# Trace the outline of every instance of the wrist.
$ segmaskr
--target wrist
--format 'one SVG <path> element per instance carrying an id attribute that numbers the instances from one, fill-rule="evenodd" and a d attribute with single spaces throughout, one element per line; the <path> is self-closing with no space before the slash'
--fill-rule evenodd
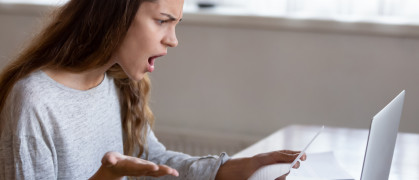
<path id="1" fill-rule="evenodd" d="M 245 158 L 231 159 L 226 162 L 222 165 L 220 167 L 218 170 L 215 180 L 223 180 L 242 179 L 247 179 L 257 169 L 254 163 L 255 162 L 253 157 L 251 158 L 247 157 Z"/>

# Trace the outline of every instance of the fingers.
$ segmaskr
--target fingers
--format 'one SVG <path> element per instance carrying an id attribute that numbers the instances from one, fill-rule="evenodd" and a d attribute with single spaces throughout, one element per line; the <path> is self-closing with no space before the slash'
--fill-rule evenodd
<path id="1" fill-rule="evenodd" d="M 121 162 L 121 166 L 124 165 L 122 168 L 126 169 L 127 171 L 136 172 L 152 172 L 159 171 L 160 169 L 158 165 L 149 161 L 144 160 L 137 158 L 130 157 L 123 162 Z"/>
<path id="2" fill-rule="evenodd" d="M 295 160 L 296 159 L 300 152 L 296 151 L 284 150 L 280 151 L 277 151 L 277 161 L 283 163 L 287 163 L 291 162 Z"/>
<path id="3" fill-rule="evenodd" d="M 165 165 L 158 165 L 159 169 L 153 172 L 149 172 L 145 175 L 147 176 L 158 177 L 168 175 L 177 176 L 175 177 L 179 176 L 179 175 L 178 171 Z"/>
<path id="4" fill-rule="evenodd" d="M 175 177 L 179 176 L 179 175 L 178 171 L 165 165 L 157 165 L 157 169 L 150 170 L 146 171 L 147 170 L 140 170 L 143 172 L 138 171 L 135 173 L 130 176 L 147 176 L 158 177 L 168 175 L 177 176 Z"/>
<path id="5" fill-rule="evenodd" d="M 294 161 L 301 152 L 301 151 L 282 150 L 280 151 L 275 151 L 267 153 L 259 154 L 255 156 L 254 156 L 259 164 L 261 166 L 278 163 L 290 163 Z M 301 158 L 299 159 L 303 161 L 307 159 L 306 154 L 305 154 L 300 157 Z"/>
<path id="6" fill-rule="evenodd" d="M 132 157 L 128 157 L 128 158 L 119 163 L 118 165 L 122 165 L 119 167 L 129 176 L 147 176 L 158 177 L 168 175 L 178 176 L 179 174 L 176 170 L 165 165 L 158 165 L 152 162 L 148 161 L 138 158 Z"/>
<path id="7" fill-rule="evenodd" d="M 298 151 L 283 150 L 281 151 L 275 151 L 270 153 L 272 154 L 271 156 L 276 162 L 277 163 L 290 163 L 294 161 L 299 155 L 302 152 Z M 305 154 L 300 157 L 300 160 L 304 160 L 306 159 L 306 155 Z"/>
<path id="8" fill-rule="evenodd" d="M 307 155 L 305 153 L 301 156 L 300 160 L 305 161 L 307 159 Z"/>
<path id="9" fill-rule="evenodd" d="M 294 156 L 296 157 L 293 157 L 293 160 L 302 152 L 300 151 L 284 150 L 279 151 L 284 153 L 287 154 Z M 305 161 L 307 157 L 306 154 L 303 154 L 300 158 L 300 160 Z"/>
<path id="10" fill-rule="evenodd" d="M 300 161 L 297 161 L 296 163 L 292 168 L 296 169 L 300 167 Z"/>
<path id="11" fill-rule="evenodd" d="M 178 171 L 165 165 L 158 165 L 152 162 L 138 158 L 129 156 L 126 156 L 116 152 L 107 152 L 102 159 L 102 163 L 104 167 L 108 168 L 112 173 L 124 176 L 147 176 L 158 177 L 166 175 L 179 176 Z"/>
<path id="12" fill-rule="evenodd" d="M 285 150 L 278 150 L 281 152 L 289 154 L 298 154 L 302 151 Z"/>
<path id="13" fill-rule="evenodd" d="M 301 151 L 284 150 L 280 150 L 282 151 L 278 151 L 288 156 L 285 156 L 284 161 L 287 162 L 291 162 L 295 160 L 295 158 L 296 158 L 300 155 Z M 305 161 L 307 157 L 308 156 L 304 153 L 300 158 L 301 161 Z"/>
<path id="14" fill-rule="evenodd" d="M 301 151 L 294 151 L 286 150 L 282 150 L 282 152 L 289 153 L 290 156 L 288 157 L 292 157 L 290 162 L 292 162 L 300 155 Z M 305 161 L 307 157 L 306 154 L 303 154 L 300 158 L 300 160 L 299 160 L 294 164 L 292 168 L 296 169 L 300 167 L 301 162 L 299 161 Z"/>

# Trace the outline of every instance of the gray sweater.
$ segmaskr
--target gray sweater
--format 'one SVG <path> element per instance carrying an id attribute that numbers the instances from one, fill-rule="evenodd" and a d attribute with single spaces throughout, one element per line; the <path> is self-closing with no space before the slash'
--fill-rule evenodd
<path id="1" fill-rule="evenodd" d="M 5 125 L 0 140 L 0 180 L 8 179 L 87 179 L 93 175 L 101 165 L 101 159 L 106 152 L 111 151 L 123 152 L 123 136 L 121 122 L 120 106 L 114 81 L 111 77 L 105 76 L 104 80 L 97 87 L 84 91 L 72 89 L 58 83 L 41 71 L 37 71 L 16 83 L 7 99 L 1 118 Z M 230 159 L 224 152 L 219 156 L 194 157 L 181 153 L 169 151 L 158 141 L 153 132 L 149 131 L 148 139 L 149 147 L 149 160 L 158 164 L 165 164 L 178 170 L 180 177 L 165 176 L 157 179 L 214 179 L 220 165 Z M 147 179 L 156 179 L 148 177 Z"/>

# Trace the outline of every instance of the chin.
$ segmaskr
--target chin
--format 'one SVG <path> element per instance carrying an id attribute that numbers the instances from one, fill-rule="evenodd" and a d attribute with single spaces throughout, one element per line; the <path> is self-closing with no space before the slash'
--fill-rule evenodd
<path id="1" fill-rule="evenodd" d="M 145 74 L 141 73 L 142 74 L 137 74 L 131 77 L 131 79 L 138 82 L 142 80 L 144 78 Z"/>
<path id="2" fill-rule="evenodd" d="M 139 67 L 140 68 L 135 68 L 131 67 L 129 68 L 122 66 L 121 66 L 124 72 L 128 77 L 131 80 L 139 82 L 140 81 L 146 76 L 147 70 L 143 69 L 145 70 L 138 70 L 143 68 Z"/>
<path id="3" fill-rule="evenodd" d="M 145 73 L 140 72 L 128 73 L 130 72 L 125 72 L 129 79 L 135 81 L 139 82 L 140 81 L 144 78 L 145 74 Z"/>

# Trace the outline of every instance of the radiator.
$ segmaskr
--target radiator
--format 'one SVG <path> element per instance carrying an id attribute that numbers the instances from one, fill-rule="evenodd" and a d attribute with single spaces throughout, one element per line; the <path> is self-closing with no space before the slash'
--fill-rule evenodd
<path id="1" fill-rule="evenodd" d="M 215 155 L 219 155 L 220 153 L 225 152 L 231 156 L 249 146 L 258 140 L 258 138 L 244 135 L 236 135 L 221 133 L 210 133 L 201 131 L 169 128 L 159 128 L 154 130 L 157 137 L 161 143 L 165 145 L 167 149 L 188 154 L 194 156 Z"/>

